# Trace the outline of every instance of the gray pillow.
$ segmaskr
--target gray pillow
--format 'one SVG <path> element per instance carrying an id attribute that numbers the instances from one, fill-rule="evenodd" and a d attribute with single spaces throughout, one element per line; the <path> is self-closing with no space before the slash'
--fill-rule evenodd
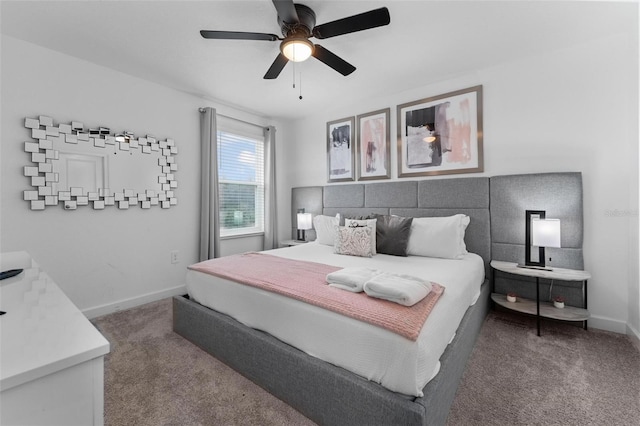
<path id="1" fill-rule="evenodd" d="M 408 218 L 391 215 L 374 215 L 377 220 L 376 227 L 376 249 L 377 253 L 389 254 L 399 256 L 408 256 L 407 251 L 408 244 L 413 218 Z"/>

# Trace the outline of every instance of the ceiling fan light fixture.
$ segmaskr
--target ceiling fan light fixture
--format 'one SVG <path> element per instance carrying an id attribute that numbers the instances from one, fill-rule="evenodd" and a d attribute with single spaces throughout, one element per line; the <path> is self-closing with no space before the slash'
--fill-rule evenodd
<path id="1" fill-rule="evenodd" d="M 280 52 L 267 71 L 263 78 L 268 80 L 277 78 L 288 62 L 301 62 L 306 60 L 311 56 L 344 76 L 348 76 L 356 70 L 354 66 L 321 45 L 312 43 L 309 38 L 325 39 L 388 25 L 390 21 L 390 15 L 386 6 L 376 9 L 317 25 L 315 12 L 309 7 L 290 0 L 271 0 L 277 12 L 277 19 L 283 38 L 274 34 L 254 32 L 208 30 L 200 30 L 201 36 L 206 39 L 241 40 L 280 41 Z"/>
<path id="2" fill-rule="evenodd" d="M 312 55 L 314 47 L 312 42 L 305 38 L 290 38 L 284 40 L 281 44 L 280 48 L 283 55 L 290 61 L 297 62 L 301 62 L 306 60 Z"/>

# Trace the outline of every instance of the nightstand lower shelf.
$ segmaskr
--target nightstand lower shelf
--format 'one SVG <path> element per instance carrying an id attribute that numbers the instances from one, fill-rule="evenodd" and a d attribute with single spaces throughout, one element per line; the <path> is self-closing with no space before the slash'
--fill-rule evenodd
<path id="1" fill-rule="evenodd" d="M 587 321 L 590 315 L 587 309 L 579 308 L 571 306 L 566 306 L 563 308 L 556 308 L 553 303 L 540 301 L 540 317 L 566 321 Z M 516 302 L 507 302 L 505 294 L 492 293 L 491 298 L 497 304 L 507 309 L 535 316 L 537 309 L 535 300 L 526 299 L 518 297 Z"/>

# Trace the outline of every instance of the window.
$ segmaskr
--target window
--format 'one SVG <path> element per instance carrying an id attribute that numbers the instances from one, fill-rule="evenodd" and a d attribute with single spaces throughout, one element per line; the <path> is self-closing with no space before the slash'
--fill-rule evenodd
<path id="1" fill-rule="evenodd" d="M 264 141 L 261 128 L 252 129 L 248 132 L 239 132 L 231 126 L 225 126 L 223 121 L 218 127 L 217 137 L 218 143 L 218 159 L 220 236 L 225 237 L 258 233 L 264 232 Z"/>

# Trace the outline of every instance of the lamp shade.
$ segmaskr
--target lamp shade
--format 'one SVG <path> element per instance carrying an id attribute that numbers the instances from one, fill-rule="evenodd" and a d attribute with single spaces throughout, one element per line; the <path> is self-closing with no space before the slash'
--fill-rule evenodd
<path id="1" fill-rule="evenodd" d="M 561 247 L 561 242 L 560 219 L 536 219 L 532 219 L 531 228 L 532 239 L 531 244 L 538 247 Z"/>
<path id="2" fill-rule="evenodd" d="M 305 38 L 292 38 L 286 40 L 281 43 L 281 51 L 284 56 L 289 60 L 295 62 L 301 62 L 306 60 L 312 55 L 313 51 L 313 45 L 310 41 Z"/>
<path id="3" fill-rule="evenodd" d="M 307 230 L 312 229 L 312 214 L 310 213 L 298 213 L 297 216 L 297 229 L 302 230 Z"/>

